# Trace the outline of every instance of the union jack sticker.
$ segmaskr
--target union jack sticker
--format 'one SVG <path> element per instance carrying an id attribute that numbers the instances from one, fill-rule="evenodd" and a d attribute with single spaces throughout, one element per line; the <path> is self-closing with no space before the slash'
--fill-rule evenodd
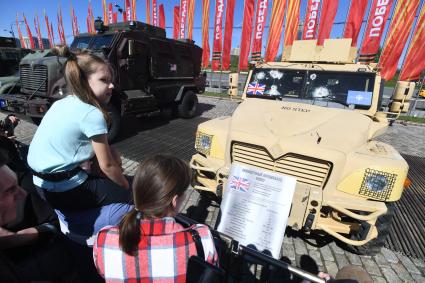
<path id="1" fill-rule="evenodd" d="M 240 177 L 235 176 L 231 176 L 230 180 L 229 181 L 229 185 L 230 189 L 241 192 L 247 192 L 249 188 L 250 183 L 249 183 L 248 179 Z"/>
<path id="2" fill-rule="evenodd" d="M 258 95 L 263 95 L 266 87 L 265 84 L 260 84 L 256 82 L 249 84 L 247 90 L 247 94 Z"/>

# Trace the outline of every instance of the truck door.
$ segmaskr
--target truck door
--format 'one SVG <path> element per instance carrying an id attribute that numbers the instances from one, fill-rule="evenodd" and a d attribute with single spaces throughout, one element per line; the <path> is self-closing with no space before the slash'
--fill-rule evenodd
<path id="1" fill-rule="evenodd" d="M 123 90 L 133 90 L 137 89 L 146 90 L 147 84 L 149 77 L 149 57 L 150 51 L 146 43 L 138 40 L 134 40 L 134 54 L 130 59 L 128 51 L 129 49 L 128 39 L 124 39 L 119 47 L 118 52 L 118 66 L 120 89 Z"/>

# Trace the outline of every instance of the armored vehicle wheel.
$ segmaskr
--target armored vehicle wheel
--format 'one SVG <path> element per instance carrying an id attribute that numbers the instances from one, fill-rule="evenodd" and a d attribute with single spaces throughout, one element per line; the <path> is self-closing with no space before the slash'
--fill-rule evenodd
<path id="1" fill-rule="evenodd" d="M 394 203 L 387 203 L 387 213 L 381 216 L 377 220 L 376 225 L 378 232 L 378 237 L 370 241 L 366 244 L 362 246 L 358 246 L 346 245 L 346 248 L 352 252 L 362 255 L 375 255 L 380 252 L 381 248 L 384 246 L 385 242 L 390 230 L 392 223 L 395 211 L 395 207 Z M 352 238 L 355 239 L 357 235 L 352 235 Z"/>
<path id="2" fill-rule="evenodd" d="M 198 103 L 198 99 L 196 95 L 193 91 L 188 91 L 184 94 L 183 98 L 178 106 L 178 113 L 179 117 L 186 118 L 191 118 L 195 116 L 197 111 Z"/>
<path id="3" fill-rule="evenodd" d="M 31 117 L 32 122 L 36 125 L 38 126 L 41 122 L 42 118 L 43 117 Z"/>
<path id="4" fill-rule="evenodd" d="M 0 94 L 9 94 L 18 93 L 20 91 L 21 85 L 18 83 L 7 83 L 5 84 L 1 85 L 0 90 Z"/>
<path id="5" fill-rule="evenodd" d="M 113 142 L 117 137 L 119 133 L 120 129 L 121 120 L 121 116 L 118 110 L 112 105 L 108 105 L 107 109 L 110 119 L 110 124 L 108 128 L 108 142 Z"/>

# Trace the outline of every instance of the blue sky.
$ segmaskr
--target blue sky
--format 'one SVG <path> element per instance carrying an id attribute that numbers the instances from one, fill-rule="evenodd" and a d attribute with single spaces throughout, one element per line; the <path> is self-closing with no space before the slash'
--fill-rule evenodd
<path id="1" fill-rule="evenodd" d="M 70 11 L 70 3 L 74 7 L 78 20 L 80 31 L 86 31 L 86 25 L 85 21 L 87 14 L 88 0 L 65 0 L 61 1 L 45 0 L 40 1 L 28 0 L 17 0 L 13 1 L 1 0 L 0 5 L 1 16 L 0 19 L 0 36 L 10 36 L 9 31 L 11 26 L 17 36 L 15 20 L 16 14 L 18 12 L 22 21 L 22 13 L 25 13 L 32 30 L 33 35 L 35 35 L 33 20 L 36 12 L 40 18 L 42 36 L 47 38 L 46 28 L 42 17 L 44 8 L 51 22 L 52 20 L 55 31 L 55 39 L 58 40 L 56 14 L 58 5 L 61 4 L 66 38 L 69 44 L 72 39 L 72 33 Z M 232 40 L 232 48 L 240 46 L 241 37 L 241 29 L 243 18 L 243 10 L 244 0 L 236 0 L 233 35 Z M 173 13 L 173 7 L 180 4 L 180 0 L 157 0 L 158 4 L 163 3 L 165 8 L 166 26 L 167 37 L 172 37 Z M 195 11 L 195 16 L 193 36 L 196 44 L 202 46 L 201 34 L 202 0 L 196 0 Z M 340 0 L 337 14 L 335 18 L 335 23 L 344 22 L 348 12 L 350 0 Z M 137 0 L 137 18 L 141 21 L 145 21 L 146 0 Z M 214 20 L 215 0 L 210 0 L 210 45 L 212 49 L 212 24 Z M 102 16 L 102 0 L 92 0 L 92 4 L 95 17 Z M 344 24 L 335 24 L 332 29 L 331 38 L 341 37 L 343 33 Z M 306 12 L 306 8 L 307 0 L 301 0 L 300 19 L 303 20 Z M 108 1 L 107 2 L 117 3 L 124 8 L 124 0 Z M 268 28 L 266 27 L 265 34 L 263 40 L 263 45 L 267 43 Z M 271 0 L 267 17 L 267 24 L 270 19 Z M 22 33 L 26 36 L 25 26 L 21 25 Z M 359 37 L 359 42 L 362 38 L 362 32 Z M 282 46 L 279 50 L 280 54 Z M 362 29 L 364 29 L 364 23 Z"/>

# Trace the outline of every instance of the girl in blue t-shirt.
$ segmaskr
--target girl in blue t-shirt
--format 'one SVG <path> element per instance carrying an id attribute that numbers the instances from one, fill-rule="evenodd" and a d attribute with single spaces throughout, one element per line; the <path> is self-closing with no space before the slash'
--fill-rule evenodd
<path id="1" fill-rule="evenodd" d="M 107 138 L 109 116 L 105 108 L 111 97 L 113 88 L 112 79 L 112 71 L 107 61 L 87 51 L 83 51 L 77 54 L 73 54 L 65 47 L 55 49 L 58 55 L 68 57 L 63 71 L 69 94 L 68 96 L 54 103 L 43 118 L 30 145 L 28 156 L 28 163 L 34 174 L 33 180 L 35 185 L 50 204 L 56 209 L 67 211 L 98 207 L 113 203 L 129 203 L 132 199 L 128 181 L 122 172 L 120 155 L 109 146 Z"/>

